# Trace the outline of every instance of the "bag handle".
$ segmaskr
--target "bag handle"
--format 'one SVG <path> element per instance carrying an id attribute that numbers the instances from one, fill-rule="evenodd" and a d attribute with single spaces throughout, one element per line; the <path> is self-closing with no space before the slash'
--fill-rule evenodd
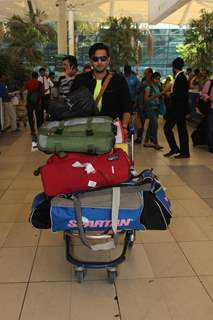
<path id="1" fill-rule="evenodd" d="M 116 187 L 115 191 L 113 188 L 112 201 L 112 221 L 113 235 L 113 239 L 109 242 L 92 245 L 90 243 L 87 239 L 83 225 L 81 207 L 81 203 L 79 197 L 72 195 L 71 199 L 72 199 L 74 205 L 75 215 L 79 231 L 79 235 L 82 242 L 85 246 L 94 251 L 114 249 L 117 242 L 117 229 L 118 217 L 120 202 L 120 189 Z"/>
<path id="2" fill-rule="evenodd" d="M 98 95 L 95 100 L 96 104 L 98 105 L 98 104 L 106 89 L 108 85 L 114 74 L 115 73 L 110 72 L 109 73 L 106 78 L 104 82 Z"/>
<path id="3" fill-rule="evenodd" d="M 55 129 L 55 134 L 62 135 L 64 130 L 64 120 L 60 121 L 58 128 Z"/>
<path id="4" fill-rule="evenodd" d="M 93 136 L 94 134 L 92 127 L 92 122 L 93 118 L 89 117 L 88 118 L 86 124 L 86 131 L 85 129 L 86 136 Z"/>

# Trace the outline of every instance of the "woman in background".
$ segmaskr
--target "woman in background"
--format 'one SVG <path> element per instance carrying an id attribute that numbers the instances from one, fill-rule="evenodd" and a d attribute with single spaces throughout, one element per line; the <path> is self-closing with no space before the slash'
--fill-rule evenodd
<path id="1" fill-rule="evenodd" d="M 157 135 L 158 129 L 158 118 L 160 111 L 160 103 L 161 103 L 160 99 L 162 98 L 161 85 L 160 81 L 161 77 L 160 73 L 156 72 L 154 72 L 151 79 L 152 80 L 150 84 L 146 86 L 144 92 L 145 110 L 146 116 L 149 120 L 149 125 L 146 134 L 145 138 L 144 147 L 152 147 L 158 150 L 162 149 L 163 147 L 158 144 L 158 139 Z"/>

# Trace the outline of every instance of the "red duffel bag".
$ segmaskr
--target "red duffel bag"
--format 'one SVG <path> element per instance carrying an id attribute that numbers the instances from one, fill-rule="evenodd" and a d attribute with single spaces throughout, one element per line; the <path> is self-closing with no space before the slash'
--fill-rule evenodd
<path id="1" fill-rule="evenodd" d="M 68 153 L 62 157 L 55 155 L 50 157 L 45 165 L 40 168 L 41 177 L 45 194 L 49 196 L 54 196 L 61 194 L 72 193 L 104 186 L 115 185 L 129 180 L 130 176 L 130 169 L 132 162 L 128 158 L 127 154 L 121 149 L 114 149 L 113 151 L 102 155 L 92 155 L 80 153 Z"/>

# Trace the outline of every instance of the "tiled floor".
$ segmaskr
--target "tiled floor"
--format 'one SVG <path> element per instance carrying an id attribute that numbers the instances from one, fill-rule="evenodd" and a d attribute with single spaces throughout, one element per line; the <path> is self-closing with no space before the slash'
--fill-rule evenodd
<path id="1" fill-rule="evenodd" d="M 138 170 L 153 167 L 165 186 L 172 203 L 173 218 L 169 231 L 138 232 L 135 246 L 127 253 L 127 260 L 120 266 L 118 278 L 113 286 L 106 281 L 106 272 L 102 270 L 87 271 L 85 283 L 77 284 L 71 264 L 66 261 L 62 233 L 53 234 L 49 231 L 39 231 L 32 228 L 28 221 L 29 210 L 33 196 L 42 189 L 40 179 L 32 175 L 33 170 L 40 166 L 48 157 L 40 152 L 30 152 L 31 146 L 29 132 L 22 128 L 22 133 L 14 135 L 7 133 L 0 137 L 0 218 L 0 320 L 111 320 L 115 319 L 132 320 L 213 320 L 213 155 L 208 153 L 205 148 L 191 149 L 191 158 L 179 160 L 163 158 L 163 152 L 167 150 L 167 145 L 161 133 L 160 140 L 165 147 L 164 151 L 157 151 L 137 145 L 135 151 L 135 163 Z M 75 245 L 76 254 L 87 256 L 91 254 L 81 246 Z M 107 257 L 113 257 L 121 247 L 119 245 L 115 252 L 107 253 Z M 103 259 L 104 254 L 98 254 L 98 258 Z"/>

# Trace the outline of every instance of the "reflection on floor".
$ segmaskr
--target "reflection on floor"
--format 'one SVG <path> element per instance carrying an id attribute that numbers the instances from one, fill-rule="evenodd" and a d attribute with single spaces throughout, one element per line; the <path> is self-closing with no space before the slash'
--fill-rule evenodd
<path id="1" fill-rule="evenodd" d="M 163 153 L 168 150 L 164 137 L 160 134 L 160 141 L 165 147 L 163 151 L 158 151 L 138 145 L 135 146 L 135 161 L 137 170 L 153 167 L 163 183 L 172 202 L 173 218 L 169 231 L 138 232 L 135 245 L 128 253 L 126 262 L 121 265 L 116 283 L 111 286 L 106 280 L 106 272 L 98 270 L 88 271 L 84 284 L 78 284 L 75 279 L 72 266 L 66 261 L 62 233 L 53 234 L 49 231 L 39 231 L 32 228 L 28 221 L 29 210 L 33 196 L 41 190 L 40 178 L 32 175 L 33 170 L 40 166 L 49 157 L 39 152 L 31 152 L 31 142 L 28 130 L 22 128 L 22 132 L 11 138 L 11 134 L 7 133 L 0 140 L 0 216 L 0 320 L 107 320 L 113 319 L 132 320 L 212 320 L 213 316 L 213 181 L 213 156 L 204 148 L 191 149 L 191 158 L 178 160 L 163 158 Z M 75 248 L 79 254 L 89 254 L 81 245 Z"/>
<path id="2" fill-rule="evenodd" d="M 193 190 L 198 194 L 200 198 L 204 200 L 212 209 L 213 207 L 213 171 L 208 168 L 207 166 L 195 165 L 187 166 L 189 165 L 182 165 L 178 166 L 171 166 L 171 167 L 178 176 Z"/>

